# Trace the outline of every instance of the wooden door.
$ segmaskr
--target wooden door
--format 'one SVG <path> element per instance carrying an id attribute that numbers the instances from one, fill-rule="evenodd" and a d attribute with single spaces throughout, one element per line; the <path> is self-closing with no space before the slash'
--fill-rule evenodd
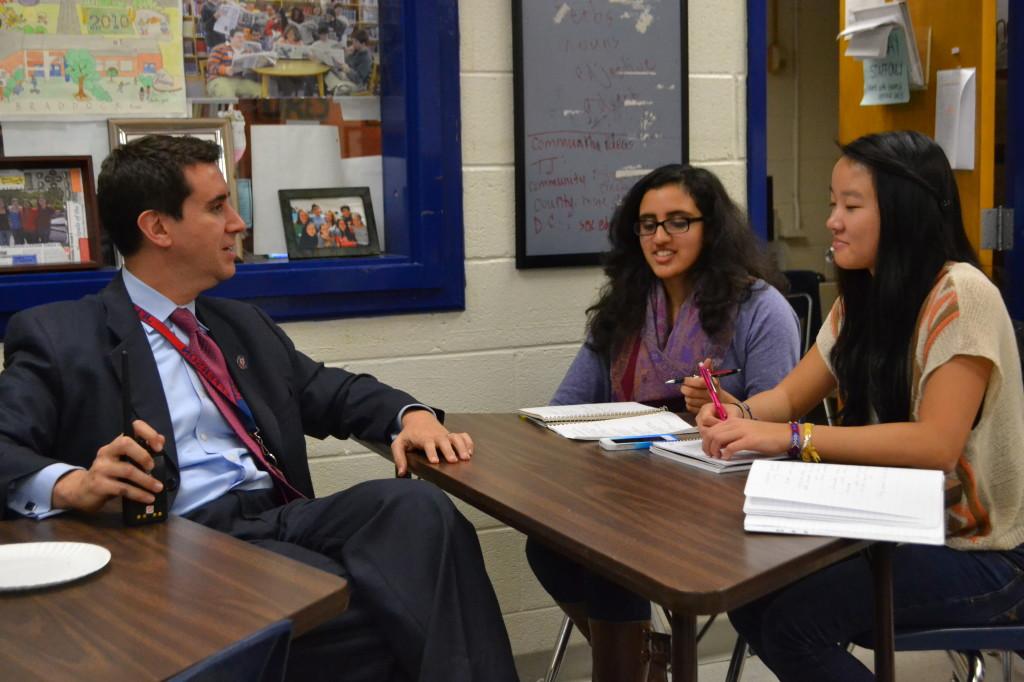
<path id="1" fill-rule="evenodd" d="M 959 188 L 967 234 L 977 251 L 980 238 L 980 211 L 993 206 L 995 109 L 995 58 L 996 0 L 907 0 L 922 62 L 928 72 L 928 90 L 911 91 L 911 100 L 908 104 L 860 107 L 863 90 L 863 70 L 861 62 L 844 56 L 845 41 L 839 41 L 839 140 L 844 144 L 863 134 L 888 130 L 912 129 L 934 137 L 936 90 L 936 70 L 976 67 L 975 169 L 968 171 L 954 170 Z M 990 250 L 979 250 L 979 256 L 987 273 L 991 275 L 992 254 Z M 840 22 L 845 24 L 845 0 L 840 0 Z M 928 37 L 931 28 L 931 57 L 928 65 Z"/>

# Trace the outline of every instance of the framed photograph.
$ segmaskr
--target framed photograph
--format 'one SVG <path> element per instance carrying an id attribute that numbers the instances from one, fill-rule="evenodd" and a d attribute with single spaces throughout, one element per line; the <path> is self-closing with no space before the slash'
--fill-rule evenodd
<path id="1" fill-rule="evenodd" d="M 378 255 L 380 251 L 369 187 L 339 188 L 278 190 L 289 259 L 310 258 L 326 258 L 371 255 Z"/>
<path id="2" fill-rule="evenodd" d="M 100 229 L 90 156 L 55 156 L 51 157 L 0 157 L 0 273 L 45 270 L 64 270 L 98 268 L 103 264 L 100 249 Z"/>
<path id="3" fill-rule="evenodd" d="M 175 118 L 171 119 L 108 119 L 108 133 L 111 150 L 135 139 L 150 135 L 192 136 L 218 144 L 221 148 L 221 156 L 218 165 L 231 191 L 233 204 L 237 210 L 233 138 L 230 120 L 225 118 L 202 118 L 196 119 Z"/>
<path id="4" fill-rule="evenodd" d="M 177 118 L 173 119 L 108 119 L 108 133 L 111 150 L 135 139 L 150 135 L 192 136 L 218 144 L 222 150 L 218 165 L 229 187 L 231 203 L 236 210 L 240 210 L 234 160 L 233 135 L 230 119 L 224 118 L 202 118 L 192 119 Z M 236 257 L 241 260 L 244 252 L 242 243 L 245 236 L 239 234 L 236 239 Z"/>

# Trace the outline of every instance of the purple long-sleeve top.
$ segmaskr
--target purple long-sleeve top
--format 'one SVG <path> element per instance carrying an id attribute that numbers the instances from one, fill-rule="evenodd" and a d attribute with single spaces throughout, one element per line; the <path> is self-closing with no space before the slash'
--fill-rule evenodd
<path id="1" fill-rule="evenodd" d="M 800 357 L 800 335 L 798 319 L 791 305 L 775 288 L 760 279 L 752 285 L 750 297 L 739 306 L 734 328 L 734 335 L 722 361 L 722 367 L 743 369 L 741 373 L 721 378 L 721 386 L 732 395 L 742 400 L 773 387 L 794 368 Z M 553 405 L 610 402 L 611 398 L 610 368 L 607 360 L 583 344 L 551 400 Z"/>

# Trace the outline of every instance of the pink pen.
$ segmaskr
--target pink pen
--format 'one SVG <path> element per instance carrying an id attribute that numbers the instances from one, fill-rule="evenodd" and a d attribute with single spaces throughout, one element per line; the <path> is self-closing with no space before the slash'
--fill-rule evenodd
<path id="1" fill-rule="evenodd" d="M 721 420 L 725 420 L 729 417 L 720 400 L 710 372 L 706 366 L 700 364 L 699 371 L 705 383 L 714 405 L 718 416 Z"/>

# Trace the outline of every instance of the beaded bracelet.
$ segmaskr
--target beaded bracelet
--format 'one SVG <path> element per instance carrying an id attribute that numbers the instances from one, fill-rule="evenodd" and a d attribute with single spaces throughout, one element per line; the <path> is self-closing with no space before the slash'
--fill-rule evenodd
<path id="1" fill-rule="evenodd" d="M 800 455 L 802 460 L 806 462 L 821 463 L 820 455 L 815 448 L 812 441 L 813 435 L 814 424 L 806 422 L 803 426 L 803 441 Z"/>
<path id="2" fill-rule="evenodd" d="M 788 456 L 795 458 L 801 456 L 801 443 L 800 424 L 795 421 L 790 421 L 789 423 L 791 430 L 791 445 L 787 452 Z"/>

